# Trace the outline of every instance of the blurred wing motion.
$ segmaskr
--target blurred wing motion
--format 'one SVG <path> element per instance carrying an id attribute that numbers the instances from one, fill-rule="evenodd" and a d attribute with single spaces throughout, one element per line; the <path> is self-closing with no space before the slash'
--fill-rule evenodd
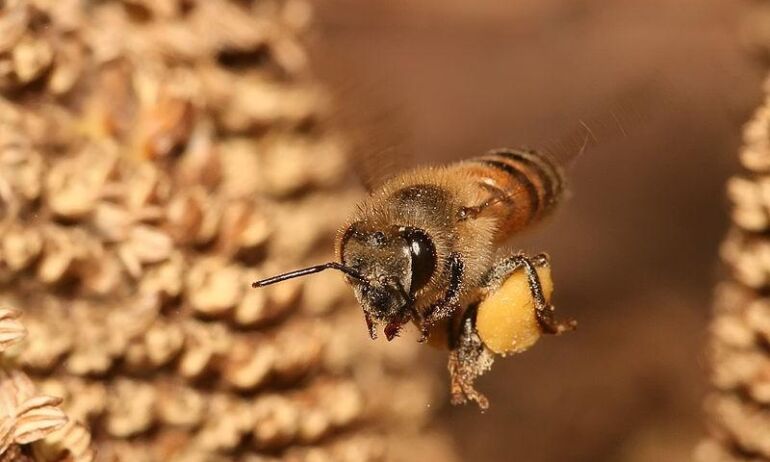
<path id="1" fill-rule="evenodd" d="M 404 105 L 393 101 L 392 97 L 385 98 L 376 89 L 374 85 L 337 85 L 332 85 L 331 91 L 336 103 L 335 112 L 331 115 L 330 125 L 344 133 L 349 146 L 349 159 L 351 168 L 366 189 L 370 192 L 385 181 L 413 164 L 413 158 L 407 154 L 411 138 L 405 119 Z"/>
<path id="2" fill-rule="evenodd" d="M 590 118 L 579 120 L 575 127 L 560 137 L 546 143 L 540 150 L 554 158 L 563 167 L 569 167 L 585 152 L 590 148 L 597 146 L 601 142 L 606 142 L 619 136 L 625 137 L 653 119 L 655 113 L 659 114 L 663 107 L 669 105 L 671 101 L 659 79 L 651 79 L 635 85 L 631 86 L 604 105 L 604 109 Z"/>

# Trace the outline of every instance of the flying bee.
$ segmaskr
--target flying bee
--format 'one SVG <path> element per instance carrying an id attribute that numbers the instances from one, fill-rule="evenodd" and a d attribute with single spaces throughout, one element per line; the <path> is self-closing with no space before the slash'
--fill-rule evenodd
<path id="1" fill-rule="evenodd" d="M 560 168 L 550 155 L 529 150 L 497 149 L 479 157 L 442 166 L 417 168 L 395 175 L 377 188 L 359 206 L 348 223 L 340 229 L 336 242 L 337 261 L 294 271 L 254 282 L 254 288 L 330 269 L 343 272 L 362 308 L 369 334 L 374 340 L 379 325 L 384 325 L 384 336 L 390 341 L 410 322 L 418 326 L 422 341 L 440 342 L 450 350 L 449 370 L 451 375 L 453 402 L 463 402 L 470 398 L 486 408 L 486 399 L 473 388 L 475 378 L 489 368 L 494 352 L 509 352 L 517 348 L 490 348 L 487 344 L 490 335 L 476 328 L 477 315 L 483 306 L 493 304 L 499 312 L 503 295 L 511 296 L 515 283 L 526 281 L 527 291 L 523 305 L 538 333 L 557 334 L 574 329 L 575 321 L 557 321 L 541 280 L 541 274 L 546 274 L 550 285 L 549 259 L 545 254 L 530 257 L 522 253 L 506 253 L 501 246 L 512 236 L 548 216 L 564 196 L 564 178 Z M 511 324 L 508 330 L 522 329 L 521 325 Z M 522 295 L 516 295 L 512 302 L 521 302 Z M 518 332 L 503 332 L 515 336 Z"/>

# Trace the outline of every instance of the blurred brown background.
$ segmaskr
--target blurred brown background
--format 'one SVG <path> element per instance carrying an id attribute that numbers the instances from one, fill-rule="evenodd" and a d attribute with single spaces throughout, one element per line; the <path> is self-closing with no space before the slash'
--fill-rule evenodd
<path id="1" fill-rule="evenodd" d="M 577 125 L 578 120 L 606 111 L 607 103 L 640 82 L 653 82 L 655 93 L 646 103 L 654 116 L 630 129 L 630 135 L 605 140 L 582 156 L 571 173 L 572 197 L 550 222 L 514 244 L 532 252 L 546 250 L 552 255 L 557 286 L 556 301 L 560 314 L 580 320 L 579 332 L 558 339 L 548 338 L 527 354 L 499 361 L 479 385 L 491 400 L 492 408 L 483 414 L 473 407 L 451 408 L 440 401 L 439 421 L 453 431 L 463 461 L 685 461 L 702 430 L 700 404 L 706 385 L 702 351 L 713 283 L 718 274 L 716 251 L 726 224 L 723 182 L 734 168 L 740 126 L 760 97 L 761 73 L 741 45 L 742 25 L 749 7 L 741 2 L 661 0 L 527 0 L 512 2 L 485 0 L 322 0 L 315 5 L 319 21 L 316 57 L 321 75 L 348 88 L 342 105 L 378 104 L 364 95 L 373 88 L 383 106 L 411 134 L 397 146 L 420 160 L 440 161 L 463 158 L 499 146 L 542 145 Z M 436 360 L 437 373 L 444 374 L 444 353 L 428 351 Z"/>

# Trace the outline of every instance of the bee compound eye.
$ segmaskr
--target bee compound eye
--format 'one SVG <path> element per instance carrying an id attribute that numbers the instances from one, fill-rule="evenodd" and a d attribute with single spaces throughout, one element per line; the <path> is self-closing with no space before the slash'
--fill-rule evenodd
<path id="1" fill-rule="evenodd" d="M 406 227 L 401 229 L 401 234 L 406 240 L 411 259 L 411 269 L 412 277 L 410 291 L 413 294 L 425 286 L 430 280 L 435 270 L 436 264 L 436 253 L 434 244 L 426 232 L 420 229 Z"/>

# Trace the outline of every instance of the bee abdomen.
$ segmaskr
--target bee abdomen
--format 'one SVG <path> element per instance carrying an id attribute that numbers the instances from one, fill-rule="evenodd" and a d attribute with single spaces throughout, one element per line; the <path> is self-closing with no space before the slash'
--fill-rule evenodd
<path id="1" fill-rule="evenodd" d="M 471 160 L 479 185 L 501 197 L 501 205 L 496 210 L 501 222 L 498 228 L 504 237 L 544 217 L 553 210 L 564 190 L 562 175 L 556 163 L 546 155 L 531 151 L 500 149 L 489 152 L 483 156 Z"/>

